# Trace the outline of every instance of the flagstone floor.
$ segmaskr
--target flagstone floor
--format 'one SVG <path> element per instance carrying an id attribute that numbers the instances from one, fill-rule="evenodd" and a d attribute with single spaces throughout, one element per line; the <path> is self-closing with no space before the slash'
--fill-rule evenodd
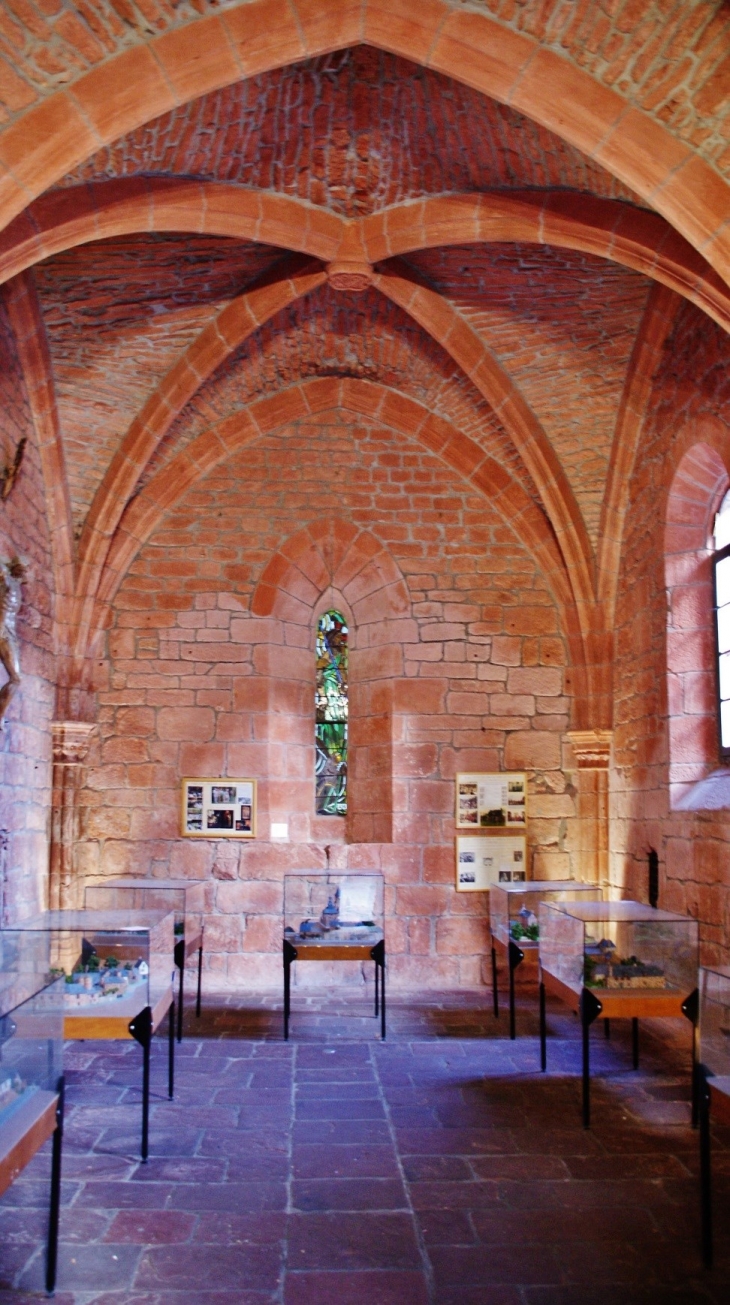
<path id="1" fill-rule="evenodd" d="M 610 1042 L 593 1029 L 593 1125 L 584 1131 L 580 1118 L 580 1044 L 578 1022 L 560 1006 L 550 1007 L 548 1074 L 539 1074 L 534 993 L 519 994 L 518 1040 L 508 1041 L 506 1015 L 495 1021 L 488 992 L 394 998 L 389 1005 L 388 1040 L 381 1043 L 367 1002 L 296 996 L 290 1042 L 282 1042 L 279 998 L 207 998 L 202 1020 L 186 1011 L 186 1037 L 178 1050 L 175 1102 L 166 1099 L 166 1040 L 154 1039 L 150 1160 L 139 1163 L 141 1051 L 134 1043 L 72 1043 L 66 1050 L 68 1097 L 57 1305 L 446 1305 L 728 1305 L 730 1289 L 730 1130 L 716 1130 L 714 1151 L 716 1266 L 705 1272 L 699 1254 L 696 1134 L 689 1128 L 690 1027 L 667 1021 L 643 1025 L 641 1068 L 632 1072 L 629 1028 L 614 1024 Z M 46 1299 L 41 1293 L 50 1161 L 46 1147 L 0 1201 L 0 1305 Z"/>

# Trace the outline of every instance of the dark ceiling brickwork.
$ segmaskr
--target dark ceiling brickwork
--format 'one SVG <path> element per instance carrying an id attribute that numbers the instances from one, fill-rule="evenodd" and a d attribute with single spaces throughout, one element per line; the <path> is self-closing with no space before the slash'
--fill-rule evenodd
<path id="1" fill-rule="evenodd" d="M 145 125 L 97 154 L 63 181 L 65 185 L 92 178 L 152 174 L 179 174 L 284 192 L 351 217 L 412 198 L 444 192 L 474 192 L 488 188 L 556 186 L 639 202 L 632 192 L 570 145 L 522 115 L 440 75 L 383 52 L 359 47 L 281 69 L 197 99 Z"/>

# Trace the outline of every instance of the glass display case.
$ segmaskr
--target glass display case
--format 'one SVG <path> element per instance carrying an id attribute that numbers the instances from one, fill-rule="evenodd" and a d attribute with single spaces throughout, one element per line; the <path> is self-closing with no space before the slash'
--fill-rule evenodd
<path id="1" fill-rule="evenodd" d="M 354 961 L 371 960 L 375 962 L 375 1014 L 381 1016 L 381 1036 L 385 1038 L 385 959 L 383 879 L 381 875 L 333 873 L 323 874 L 291 874 L 284 877 L 283 955 L 284 963 L 284 1035 L 288 1038 L 290 1004 L 291 964 L 295 961 Z"/>
<path id="2" fill-rule="evenodd" d="M 515 970 L 526 958 L 537 963 L 539 943 L 539 905 L 544 901 L 594 900 L 601 895 L 596 886 L 575 881 L 535 880 L 492 885 L 490 891 L 490 917 L 493 1006 L 495 1018 L 499 1018 L 499 1003 L 497 957 L 498 948 L 506 953 L 509 978 L 509 1030 L 511 1039 L 515 1040 Z"/>
<path id="3" fill-rule="evenodd" d="M 205 880 L 171 880 L 116 878 L 88 885 L 85 889 L 85 905 L 86 909 L 130 911 L 173 911 L 175 920 L 175 944 L 174 957 L 179 973 L 179 987 L 177 1009 L 177 1030 L 178 1042 L 182 1037 L 185 972 L 187 959 L 197 953 L 196 1017 L 201 1015 L 202 964 L 204 935 L 203 920 L 205 909 Z"/>
<path id="4" fill-rule="evenodd" d="M 490 892 L 490 926 L 492 937 L 506 947 L 512 940 L 524 951 L 533 951 L 537 954 L 539 939 L 539 907 L 541 902 L 548 901 L 560 903 L 584 900 L 597 900 L 601 895 L 595 884 L 586 884 L 571 880 L 557 881 L 544 880 L 491 886 Z"/>
<path id="5" fill-rule="evenodd" d="M 707 1073 L 714 1078 L 727 1080 L 727 1087 L 730 1091 L 730 966 L 704 966 L 700 971 L 699 994 L 699 1058 Z"/>
<path id="6" fill-rule="evenodd" d="M 70 1038 L 125 1036 L 120 1026 L 125 1026 L 147 1006 L 153 1011 L 168 998 L 173 975 L 174 917 L 172 912 L 64 910 L 46 912 L 22 924 L 23 931 L 49 934 L 51 972 L 64 979 L 65 1037 Z"/>
<path id="7" fill-rule="evenodd" d="M 581 1018 L 583 1045 L 583 1123 L 587 1127 L 590 1120 L 589 1069 L 589 1026 L 597 1019 L 604 1019 L 607 1034 L 611 1018 L 632 1019 L 633 1068 L 638 1068 L 638 1019 L 649 1017 L 684 1017 L 695 1023 L 696 1015 L 698 963 L 698 925 L 695 919 L 635 902 L 541 902 L 539 913 L 540 1016 L 541 1069 L 546 1069 L 546 1032 L 545 995 L 547 991 L 567 1002 Z"/>
<path id="8" fill-rule="evenodd" d="M 63 1032 L 65 1039 L 135 1039 L 143 1048 L 142 1121 L 142 1159 L 147 1160 L 148 1140 L 150 1059 L 151 1037 L 169 1012 L 168 1096 L 172 1099 L 174 1080 L 174 1007 L 173 990 L 174 912 L 61 910 L 47 911 L 17 926 L 24 934 L 47 939 L 49 971 L 63 982 Z"/>
<path id="9" fill-rule="evenodd" d="M 547 900 L 539 908 L 539 956 L 541 969 L 577 995 L 586 987 L 618 1016 L 622 1003 L 634 1001 L 638 996 L 656 1005 L 658 1014 L 673 1014 L 677 1000 L 682 1001 L 696 988 L 698 971 L 698 923 L 691 918 L 633 902 L 576 901 L 558 903 Z"/>
<path id="10" fill-rule="evenodd" d="M 730 966 L 703 966 L 700 971 L 699 992 L 697 1089 L 699 1113 L 701 1224 L 703 1259 L 706 1267 L 712 1267 L 713 1256 L 711 1157 L 711 1141 L 710 1118 L 723 1125 L 730 1125 Z"/>
<path id="11" fill-rule="evenodd" d="M 54 1290 L 60 1201 L 60 1174 L 63 1121 L 63 1089 L 64 983 L 52 970 L 49 935 L 7 929 L 0 932 L 0 1196 L 45 1142 L 53 1137 L 46 1286 L 50 1293 Z"/>

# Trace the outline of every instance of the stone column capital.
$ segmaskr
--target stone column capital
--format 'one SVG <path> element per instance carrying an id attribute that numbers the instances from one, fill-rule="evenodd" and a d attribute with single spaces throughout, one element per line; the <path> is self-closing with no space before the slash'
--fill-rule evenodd
<path id="1" fill-rule="evenodd" d="M 96 723 L 92 722 L 66 721 L 54 721 L 51 726 L 52 734 L 53 758 L 54 762 L 66 765 L 78 765 L 82 764 L 86 756 L 92 735 L 96 729 Z"/>
<path id="2" fill-rule="evenodd" d="M 613 731 L 609 729 L 568 730 L 567 738 L 573 749 L 579 770 L 594 771 L 607 771 L 609 767 Z"/>

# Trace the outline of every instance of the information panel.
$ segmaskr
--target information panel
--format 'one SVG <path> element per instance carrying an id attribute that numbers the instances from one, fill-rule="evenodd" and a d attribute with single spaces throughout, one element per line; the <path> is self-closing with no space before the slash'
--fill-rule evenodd
<path id="1" fill-rule="evenodd" d="M 456 829 L 524 829 L 526 825 L 526 774 L 521 772 L 497 772 L 493 773 L 461 773 L 456 775 Z"/>
<path id="2" fill-rule="evenodd" d="M 456 887 L 458 891 L 487 891 L 493 884 L 525 882 L 526 876 L 526 836 L 462 835 L 456 837 Z"/>

